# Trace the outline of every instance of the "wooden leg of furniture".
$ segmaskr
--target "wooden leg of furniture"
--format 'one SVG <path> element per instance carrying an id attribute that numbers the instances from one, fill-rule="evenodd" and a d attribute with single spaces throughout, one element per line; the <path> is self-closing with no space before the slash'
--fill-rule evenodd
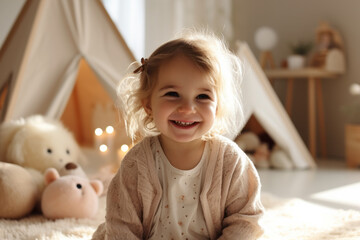
<path id="1" fill-rule="evenodd" d="M 317 95 L 316 103 L 317 101 L 318 118 L 319 130 L 321 149 L 321 156 L 322 158 L 326 158 L 327 155 L 326 142 L 325 122 L 324 113 L 322 88 L 321 79 L 316 79 L 316 97 Z"/>
<path id="2" fill-rule="evenodd" d="M 315 78 L 311 77 L 309 77 L 308 82 L 308 97 L 309 125 L 309 148 L 310 152 L 314 159 L 316 158 L 316 115 L 315 88 Z"/>
<path id="3" fill-rule="evenodd" d="M 352 168 L 359 167 L 360 165 L 360 125 L 352 125 L 348 124 L 345 128 L 345 152 L 346 160 L 348 167 Z"/>
<path id="4" fill-rule="evenodd" d="M 288 114 L 291 118 L 292 106 L 293 93 L 293 89 L 294 79 L 293 78 L 289 78 L 287 84 L 286 102 L 286 106 L 285 106 Z"/>

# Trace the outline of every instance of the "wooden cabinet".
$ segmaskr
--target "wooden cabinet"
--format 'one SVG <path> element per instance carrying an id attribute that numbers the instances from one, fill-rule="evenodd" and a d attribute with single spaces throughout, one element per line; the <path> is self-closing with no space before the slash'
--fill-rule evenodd
<path id="1" fill-rule="evenodd" d="M 360 167 L 360 125 L 355 125 L 349 124 L 345 126 L 345 149 L 346 161 L 348 166 L 353 168 L 356 167 Z"/>

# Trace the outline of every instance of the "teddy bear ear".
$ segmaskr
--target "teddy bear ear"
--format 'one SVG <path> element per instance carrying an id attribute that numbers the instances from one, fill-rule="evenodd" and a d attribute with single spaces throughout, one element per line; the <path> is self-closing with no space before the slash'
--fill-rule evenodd
<path id="1" fill-rule="evenodd" d="M 97 180 L 91 180 L 90 183 L 91 185 L 95 191 L 98 197 L 99 196 L 102 194 L 103 190 L 103 183 L 101 181 Z"/>
<path id="2" fill-rule="evenodd" d="M 58 172 L 55 168 L 49 168 L 45 171 L 44 176 L 45 180 L 45 184 L 47 185 L 59 178 L 60 176 Z"/>

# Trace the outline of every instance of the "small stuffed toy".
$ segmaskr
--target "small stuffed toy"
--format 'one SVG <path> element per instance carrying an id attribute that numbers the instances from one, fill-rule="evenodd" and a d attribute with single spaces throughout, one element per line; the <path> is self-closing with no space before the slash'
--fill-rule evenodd
<path id="1" fill-rule="evenodd" d="M 286 152 L 280 148 L 281 147 L 276 146 L 270 155 L 270 162 L 272 167 L 279 169 L 285 170 L 289 170 L 293 169 L 293 165 L 290 158 Z"/>
<path id="2" fill-rule="evenodd" d="M 261 143 L 260 139 L 255 133 L 251 132 L 246 132 L 241 134 L 234 140 L 240 148 L 244 151 L 254 151 L 259 147 Z"/>
<path id="3" fill-rule="evenodd" d="M 63 170 L 59 171 L 66 175 L 60 176 L 58 171 L 56 169 L 52 168 L 47 169 L 44 175 L 45 179 L 46 187 L 42 195 L 41 204 L 41 208 L 44 216 L 51 219 L 66 218 L 89 218 L 94 217 L 98 210 L 98 198 L 101 194 L 103 190 L 103 184 L 98 180 L 90 180 L 86 178 L 82 169 L 73 163 L 68 163 Z"/>
<path id="4" fill-rule="evenodd" d="M 0 218 L 20 218 L 30 213 L 40 202 L 42 192 L 45 186 L 43 178 L 43 174 L 45 170 L 52 167 L 59 170 L 68 162 L 85 163 L 85 158 L 80 148 L 72 135 L 59 121 L 51 119 L 47 119 L 39 115 L 7 122 L 0 125 Z"/>
<path id="5" fill-rule="evenodd" d="M 267 133 L 264 133 L 259 136 L 252 132 L 245 132 L 241 134 L 234 140 L 238 145 L 248 156 L 252 161 L 257 168 L 273 168 L 285 170 L 289 170 L 293 168 L 293 165 L 291 159 L 287 153 L 281 148 L 275 144 L 275 143 Z"/>
<path id="6" fill-rule="evenodd" d="M 269 160 L 270 152 L 269 148 L 267 143 L 261 143 L 259 147 L 256 149 L 254 154 L 253 155 L 253 159 L 254 165 L 258 168 L 269 168 L 270 166 Z"/>

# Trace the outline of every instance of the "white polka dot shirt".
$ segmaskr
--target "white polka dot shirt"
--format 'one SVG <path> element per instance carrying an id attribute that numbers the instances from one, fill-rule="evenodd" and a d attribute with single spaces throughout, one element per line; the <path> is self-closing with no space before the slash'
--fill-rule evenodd
<path id="1" fill-rule="evenodd" d="M 190 170 L 181 170 L 172 166 L 166 157 L 161 147 L 159 140 L 156 137 L 156 141 L 152 148 L 155 159 L 159 179 L 163 189 L 162 199 L 158 208 L 155 214 L 151 231 L 150 238 L 158 240 L 165 239 L 185 239 L 209 239 L 209 235 L 206 226 L 202 208 L 199 198 L 204 177 L 203 165 L 206 164 L 209 152 L 209 148 L 208 143 L 206 143 L 202 157 L 197 166 Z"/>

